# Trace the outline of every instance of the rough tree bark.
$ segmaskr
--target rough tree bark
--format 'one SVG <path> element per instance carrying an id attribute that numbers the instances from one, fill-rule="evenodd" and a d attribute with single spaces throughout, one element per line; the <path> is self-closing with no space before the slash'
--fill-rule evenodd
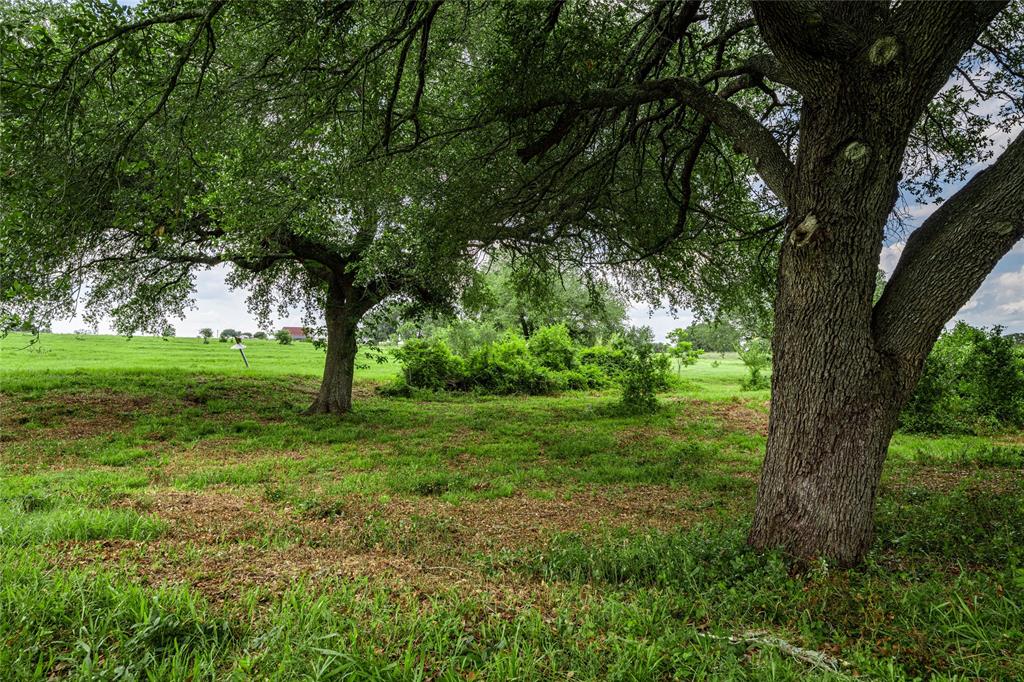
<path id="1" fill-rule="evenodd" d="M 885 25 L 865 7 L 845 7 L 831 18 L 853 29 L 824 36 L 816 30 L 802 42 L 796 3 L 763 5 L 756 11 L 766 42 L 798 73 L 805 88 L 800 145 L 788 197 L 790 235 L 781 253 L 776 301 L 771 414 L 765 461 L 749 543 L 758 548 L 781 548 L 800 558 L 825 557 L 842 566 L 860 563 L 872 543 L 875 498 L 885 457 L 901 408 L 917 384 L 924 359 L 945 323 L 964 304 L 1001 257 L 1024 235 L 1024 142 L 1019 137 L 990 169 L 981 173 L 915 232 L 882 299 L 872 307 L 874 281 L 886 220 L 896 200 L 901 162 L 910 133 L 924 106 L 981 29 L 998 10 L 998 4 L 945 6 L 946 16 L 930 17 L 925 7 Z M 865 46 L 855 39 L 871 28 L 874 34 Z M 784 31 L 777 22 L 791 22 Z"/>
<path id="2" fill-rule="evenodd" d="M 327 288 L 327 299 L 325 309 L 327 340 L 326 357 L 323 377 L 317 397 L 307 410 L 307 414 L 344 414 L 352 409 L 352 388 L 357 350 L 356 332 L 359 321 L 371 305 L 364 289 L 340 282 L 332 278 Z"/>
<path id="3" fill-rule="evenodd" d="M 1018 136 L 992 167 L 980 173 L 914 232 L 880 301 L 872 308 L 868 273 L 859 272 L 864 259 L 855 256 L 859 234 L 879 231 L 881 223 L 871 230 L 835 202 L 827 210 L 818 196 L 818 229 L 832 231 L 819 244 L 788 242 L 782 254 L 776 312 L 774 371 L 769 436 L 750 543 L 759 548 L 781 547 L 801 558 L 824 556 L 843 566 L 860 562 L 871 545 L 876 493 L 884 460 L 900 411 L 916 385 L 926 356 L 941 330 L 1007 251 L 1024 235 L 1024 136 Z M 846 207 L 864 206 L 863 195 L 862 200 Z"/>

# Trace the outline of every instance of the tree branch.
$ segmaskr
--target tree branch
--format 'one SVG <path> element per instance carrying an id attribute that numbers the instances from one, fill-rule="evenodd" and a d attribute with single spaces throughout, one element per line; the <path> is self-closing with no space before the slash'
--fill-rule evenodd
<path id="1" fill-rule="evenodd" d="M 506 112 L 511 116 L 534 114 L 549 108 L 563 107 L 563 113 L 554 129 L 537 142 L 522 148 L 518 153 L 524 163 L 555 145 L 568 133 L 569 126 L 564 125 L 567 112 L 622 108 L 669 99 L 679 99 L 709 121 L 731 140 L 736 148 L 750 158 L 763 180 L 783 203 L 788 203 L 793 164 L 767 128 L 740 107 L 708 91 L 698 83 L 686 77 L 677 77 L 649 81 L 617 88 L 596 89 L 575 98 L 569 96 L 547 98 L 519 112 Z"/>
<path id="2" fill-rule="evenodd" d="M 901 3 L 894 12 L 891 20 L 894 36 L 881 38 L 869 48 L 868 59 L 876 62 L 880 54 L 871 54 L 883 40 L 892 40 L 892 58 L 904 63 L 904 79 L 915 86 L 909 90 L 913 99 L 904 108 L 915 122 L 925 107 L 948 80 L 950 73 L 987 27 L 1008 4 L 1008 0 L 963 0 L 955 2 L 943 2 Z"/>
<path id="3" fill-rule="evenodd" d="M 914 362 L 923 360 L 942 327 L 968 300 L 1003 256 L 1024 236 L 1024 134 L 1019 134 L 994 164 L 981 172 L 930 216 L 908 239 L 897 267 L 874 311 L 873 320 L 875 337 L 882 351 Z"/>

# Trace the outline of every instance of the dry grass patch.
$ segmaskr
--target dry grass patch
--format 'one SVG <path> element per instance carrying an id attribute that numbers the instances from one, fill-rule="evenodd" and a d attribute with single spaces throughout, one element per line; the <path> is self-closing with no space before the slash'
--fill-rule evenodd
<path id="1" fill-rule="evenodd" d="M 257 499 L 226 492 L 214 491 L 195 492 L 159 491 L 147 493 L 137 498 L 126 498 L 114 502 L 112 506 L 129 508 L 140 513 L 153 514 L 168 524 L 167 537 L 202 544 L 249 541 L 287 527 L 289 522 L 286 515 L 271 505 L 265 504 Z"/>
<path id="2" fill-rule="evenodd" d="M 934 492 L 948 493 L 959 489 L 1001 495 L 1013 492 L 1024 478 L 1024 469 L 998 468 L 980 470 L 972 467 L 945 468 L 941 467 L 919 465 L 888 473 L 883 477 L 882 488 L 883 492 L 900 493 L 913 489 L 924 488 Z"/>
<path id="3" fill-rule="evenodd" d="M 151 542 L 116 540 L 63 542 L 50 547 L 50 564 L 63 569 L 84 568 L 120 569 L 131 579 L 148 586 L 175 584 L 186 585 L 213 603 L 233 602 L 246 592 L 256 588 L 265 592 L 267 597 L 278 596 L 300 581 L 315 587 L 333 581 L 369 580 L 374 584 L 410 589 L 429 594 L 451 589 L 470 591 L 483 590 L 497 594 L 510 590 L 507 579 L 500 584 L 488 580 L 478 571 L 463 564 L 441 565 L 424 561 L 414 556 L 404 556 L 379 550 L 353 551 L 346 548 L 297 545 L 281 547 L 268 547 L 245 544 L 217 544 L 203 545 L 181 539 L 168 539 Z"/>
<path id="4" fill-rule="evenodd" d="M 389 498 L 387 502 L 373 501 L 356 494 L 331 507 L 336 513 L 327 518 L 310 520 L 315 525 L 322 524 L 327 532 L 332 532 L 332 524 L 351 524 L 354 520 L 380 517 L 399 524 L 410 519 L 433 519 L 439 542 L 447 543 L 451 549 L 463 548 L 472 551 L 514 549 L 542 546 L 550 535 L 563 532 L 598 531 L 611 527 L 669 530 L 688 527 L 701 520 L 703 513 L 694 511 L 707 501 L 703 496 L 695 500 L 692 494 L 683 489 L 654 486 L 643 486 L 620 490 L 590 489 L 580 492 L 558 491 L 549 499 L 541 499 L 521 493 L 510 497 L 470 501 L 453 504 L 436 498 L 420 497 Z"/>
<path id="5" fill-rule="evenodd" d="M 67 393 L 50 395 L 42 405 L 33 411 L 26 410 L 24 403 L 19 404 L 0 393 L 0 433 L 4 434 L 4 441 L 32 440 L 72 441 L 125 430 L 131 425 L 134 412 L 147 408 L 152 402 L 151 398 L 144 396 L 135 396 L 104 392 L 88 393 Z M 43 428 L 24 428 L 30 422 L 39 423 Z"/>
<path id="6" fill-rule="evenodd" d="M 53 560 L 56 565 L 121 565 L 145 583 L 176 582 L 190 585 L 214 601 L 227 600 L 254 586 L 277 594 L 300 579 L 316 583 L 331 579 L 371 579 L 427 591 L 480 588 L 490 592 L 524 592 L 519 580 L 504 576 L 500 584 L 491 582 L 471 563 L 471 553 L 543 547 L 552 534 L 563 532 L 599 532 L 610 527 L 668 530 L 692 525 L 704 516 L 682 490 L 648 486 L 617 491 L 590 490 L 543 499 L 524 496 L 452 504 L 433 498 L 401 497 L 380 501 L 353 494 L 333 506 L 330 516 L 310 515 L 226 491 L 159 491 L 116 501 L 114 505 L 153 515 L 169 524 L 165 536 L 150 542 L 111 540 L 59 544 Z"/>
<path id="7" fill-rule="evenodd" d="M 767 412 L 756 408 L 747 403 L 737 401 L 721 402 L 710 402 L 698 400 L 685 400 L 689 407 L 686 417 L 693 413 L 699 416 L 711 416 L 720 422 L 726 430 L 741 432 L 754 435 L 767 436 L 769 416 Z"/>

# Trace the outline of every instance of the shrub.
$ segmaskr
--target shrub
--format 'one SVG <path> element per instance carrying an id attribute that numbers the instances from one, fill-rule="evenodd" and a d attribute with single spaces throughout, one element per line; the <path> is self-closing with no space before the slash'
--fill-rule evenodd
<path id="1" fill-rule="evenodd" d="M 970 395 L 974 410 L 977 415 L 994 419 L 999 425 L 1022 426 L 1022 405 L 1024 401 L 1024 363 L 1016 350 L 1016 345 L 1012 339 L 1002 335 L 1002 327 L 997 326 L 976 342 L 966 364 L 967 375 L 970 379 Z"/>
<path id="2" fill-rule="evenodd" d="M 493 325 L 471 320 L 456 320 L 447 327 L 442 336 L 455 354 L 463 358 L 467 358 L 480 348 L 499 339 L 500 335 Z"/>
<path id="3" fill-rule="evenodd" d="M 569 370 L 576 366 L 576 356 L 575 347 L 565 323 L 540 328 L 530 337 L 528 345 L 529 351 L 542 366 L 552 370 Z"/>
<path id="4" fill-rule="evenodd" d="M 558 371 L 551 373 L 558 388 L 565 390 L 586 390 L 606 387 L 612 383 L 610 378 L 598 367 L 594 365 L 582 365 L 574 369 Z"/>
<path id="5" fill-rule="evenodd" d="M 620 377 L 622 388 L 621 405 L 630 412 L 649 413 L 657 410 L 656 392 L 667 387 L 670 368 L 668 356 L 656 354 L 653 341 L 653 332 L 645 327 L 629 331 L 622 339 L 620 345 L 626 359 L 625 368 Z"/>
<path id="6" fill-rule="evenodd" d="M 737 353 L 745 365 L 748 371 L 748 376 L 741 384 L 742 390 L 760 390 L 770 388 L 770 378 L 761 373 L 769 367 L 771 362 L 770 344 L 767 340 L 755 337 L 747 340 L 745 344 L 737 347 Z"/>
<path id="7" fill-rule="evenodd" d="M 288 345 L 292 343 L 292 339 L 291 334 L 286 330 L 282 329 L 275 332 L 274 338 L 282 345 Z"/>
<path id="8" fill-rule="evenodd" d="M 987 331 L 959 322 L 953 330 L 942 335 L 925 361 L 922 374 L 914 393 L 900 415 L 900 428 L 906 431 L 938 433 L 987 433 L 1024 424 L 1024 361 L 1012 339 L 1003 335 L 1000 326 Z"/>
<path id="9" fill-rule="evenodd" d="M 414 393 L 414 389 L 408 385 L 404 375 L 399 375 L 393 379 L 390 383 L 380 386 L 376 389 L 378 394 L 385 397 L 403 397 L 407 398 L 412 397 Z"/>
<path id="10" fill-rule="evenodd" d="M 402 365 L 405 382 L 410 387 L 438 390 L 458 387 L 463 380 L 465 372 L 464 362 L 458 356 L 454 355 L 446 343 L 439 339 L 433 340 L 411 339 L 394 353 Z"/>
<path id="11" fill-rule="evenodd" d="M 484 346 L 472 354 L 468 361 L 467 376 L 470 384 L 485 391 L 500 394 L 524 393 L 537 395 L 549 393 L 556 389 L 555 379 L 547 369 L 541 366 L 531 354 L 525 341 L 517 336 L 507 334 L 497 342 Z"/>
<path id="12" fill-rule="evenodd" d="M 586 390 L 607 387 L 625 371 L 628 353 L 625 349 L 600 346 L 582 350 L 590 362 L 582 364 L 576 361 L 576 349 L 565 325 L 557 325 L 539 330 L 528 342 L 510 331 L 496 340 L 481 344 L 466 357 L 455 353 L 445 340 L 438 338 L 428 341 L 416 339 L 410 341 L 395 354 L 404 367 L 401 381 L 381 391 L 386 395 L 409 395 L 412 389 L 448 389 L 477 390 L 485 393 L 543 395 L 559 390 Z M 447 337 L 458 339 L 462 347 L 470 347 L 486 336 L 486 330 L 480 336 L 481 325 L 471 324 L 450 326 Z M 659 390 L 667 385 L 668 358 L 652 356 L 656 371 L 655 384 Z M 613 377 L 603 367 L 612 368 Z"/>
<path id="13" fill-rule="evenodd" d="M 258 331 L 253 334 L 253 338 L 255 339 L 259 339 L 264 340 L 268 338 L 268 336 L 266 332 L 262 331 Z"/>
<path id="14" fill-rule="evenodd" d="M 963 432 L 967 430 L 966 426 L 960 423 L 959 416 L 965 409 L 955 406 L 959 401 L 955 390 L 951 390 L 951 384 L 954 380 L 955 372 L 949 358 L 940 353 L 932 353 L 926 359 L 922 373 L 915 391 L 900 415 L 900 426 L 904 431 L 932 433 L 948 433 Z"/>
<path id="15" fill-rule="evenodd" d="M 580 365 L 584 367 L 595 367 L 607 376 L 613 379 L 617 379 L 627 367 L 627 360 L 625 351 L 621 348 L 610 345 L 594 345 L 580 350 L 578 357 Z"/>

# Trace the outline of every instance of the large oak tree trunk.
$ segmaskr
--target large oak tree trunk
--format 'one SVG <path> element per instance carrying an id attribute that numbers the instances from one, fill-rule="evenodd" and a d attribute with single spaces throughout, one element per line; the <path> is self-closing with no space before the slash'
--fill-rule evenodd
<path id="1" fill-rule="evenodd" d="M 871 544 L 876 493 L 886 452 L 901 409 L 920 376 L 923 363 L 941 329 L 1024 232 L 1024 135 L 1015 139 L 992 166 L 977 175 L 930 216 L 908 239 L 897 267 L 877 304 L 872 298 L 885 225 L 897 197 L 905 151 L 915 126 L 965 53 L 1007 3 L 901 3 L 895 10 L 878 3 L 832 3 L 763 2 L 752 5 L 758 27 L 783 73 L 802 96 L 797 158 L 791 166 L 764 144 L 757 127 L 745 134 L 735 111 L 727 117 L 707 106 L 716 126 L 744 140 L 740 146 L 788 209 L 788 236 L 780 254 L 773 340 L 773 390 L 768 441 L 750 543 L 759 548 L 780 547 L 803 559 L 823 557 L 844 566 L 860 562 Z"/>
<path id="2" fill-rule="evenodd" d="M 782 548 L 795 557 L 807 559 L 822 556 L 844 567 L 859 563 L 871 545 L 876 494 L 885 457 L 902 402 L 882 361 L 863 334 L 849 334 L 849 330 L 817 331 L 779 318 L 782 329 L 776 335 L 770 429 L 754 521 L 749 542 L 759 548 Z"/>
<path id="3" fill-rule="evenodd" d="M 328 289 L 328 298 L 325 312 L 327 337 L 326 359 L 322 382 L 317 397 L 307 411 L 308 414 L 342 414 L 350 411 L 352 406 L 352 388 L 355 360 L 357 351 L 356 330 L 362 311 L 351 299 L 351 290 L 347 293 L 345 287 L 332 283 Z"/>
<path id="4" fill-rule="evenodd" d="M 768 440 L 750 541 L 756 548 L 781 548 L 800 559 L 822 557 L 841 565 L 853 565 L 862 559 L 872 542 L 875 499 L 885 455 L 903 402 L 920 372 L 920 363 L 894 358 L 878 348 L 872 327 L 874 289 L 885 224 L 894 203 L 903 148 L 890 125 L 875 118 L 877 94 L 859 85 L 864 79 L 841 78 L 842 88 L 831 98 L 804 104 L 801 123 L 801 142 L 790 203 L 789 234 L 780 256 L 773 340 L 772 400 Z"/>

